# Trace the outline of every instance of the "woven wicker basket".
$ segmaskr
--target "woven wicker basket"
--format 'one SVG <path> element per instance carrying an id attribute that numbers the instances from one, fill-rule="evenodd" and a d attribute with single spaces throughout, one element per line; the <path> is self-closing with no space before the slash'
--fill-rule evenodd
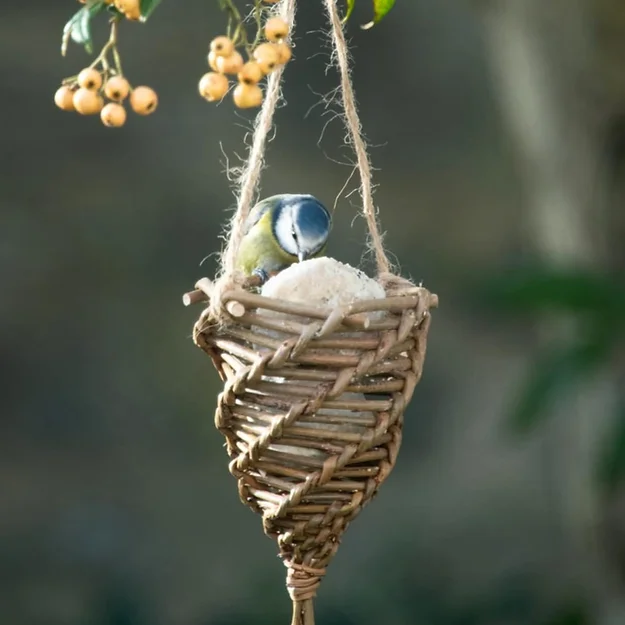
<path id="1" fill-rule="evenodd" d="M 240 500 L 262 516 L 264 532 L 277 540 L 280 555 L 288 569 L 287 586 L 293 602 L 293 624 L 314 624 L 312 601 L 324 571 L 337 550 L 344 530 L 374 496 L 393 468 L 401 444 L 403 413 L 422 374 L 430 317 L 429 308 L 437 305 L 437 298 L 423 288 L 411 285 L 404 290 L 388 292 L 385 299 L 358 301 L 341 308 L 329 310 L 268 298 L 238 288 L 221 296 L 233 320 L 225 325 L 212 323 L 207 308 L 194 326 L 194 342 L 210 356 L 224 384 L 215 415 L 216 426 L 226 438 L 230 472 L 237 478 Z M 210 298 L 212 283 L 204 278 L 195 286 Z"/>

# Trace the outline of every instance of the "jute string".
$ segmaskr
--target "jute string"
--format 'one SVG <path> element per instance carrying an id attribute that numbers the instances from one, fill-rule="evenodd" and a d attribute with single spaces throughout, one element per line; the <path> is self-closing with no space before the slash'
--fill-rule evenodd
<path id="1" fill-rule="evenodd" d="M 272 128 L 274 115 L 281 96 L 281 79 L 285 66 L 279 66 L 269 77 L 264 101 L 255 121 L 252 141 L 246 161 L 237 180 L 237 206 L 228 228 L 229 232 L 226 245 L 221 257 L 221 265 L 218 278 L 215 283 L 210 304 L 211 316 L 218 319 L 223 316 L 221 301 L 221 295 L 242 283 L 244 278 L 236 269 L 238 251 L 243 237 L 246 220 L 257 196 L 261 173 L 265 164 L 265 153 L 269 135 Z M 275 14 L 283 17 L 289 26 L 289 32 L 292 32 L 295 22 L 296 0 L 282 0 L 276 5 Z"/>
<path id="2" fill-rule="evenodd" d="M 348 135 L 348 139 L 355 152 L 360 180 L 360 192 L 362 203 L 362 210 L 366 220 L 370 235 L 370 245 L 375 255 L 378 274 L 389 274 L 391 270 L 390 263 L 384 249 L 381 235 L 378 227 L 376 211 L 373 200 L 373 190 L 371 166 L 368 155 L 366 143 L 362 134 L 362 127 L 358 112 L 349 63 L 349 50 L 346 42 L 342 23 L 337 7 L 337 0 L 324 0 L 331 28 L 333 47 L 333 57 L 340 75 L 341 83 L 341 93 L 343 112 L 343 119 Z"/>
<path id="3" fill-rule="evenodd" d="M 260 178 L 265 162 L 265 152 L 269 134 L 272 128 L 274 115 L 281 96 L 281 78 L 285 66 L 280 66 L 269 78 L 267 90 L 262 107 L 255 121 L 252 141 L 247 158 L 237 182 L 237 207 L 229 225 L 226 246 L 221 256 L 221 266 L 211 297 L 211 316 L 216 319 L 225 319 L 221 301 L 223 293 L 244 284 L 244 277 L 236 268 L 237 255 L 244 233 L 245 222 L 256 199 Z M 379 230 L 373 196 L 372 170 L 358 112 L 354 90 L 351 79 L 349 51 L 337 5 L 337 0 L 324 0 L 329 21 L 333 47 L 332 59 L 338 69 L 341 85 L 340 93 L 344 124 L 347 132 L 347 140 L 354 150 L 360 181 L 360 193 L 363 213 L 369 230 L 369 245 L 375 256 L 379 281 L 391 291 L 412 284 L 391 273 L 391 265 L 384 249 L 382 238 Z M 281 0 L 276 6 L 275 12 L 286 20 L 292 32 L 295 20 L 296 0 Z"/>
<path id="4" fill-rule="evenodd" d="M 351 79 L 349 52 L 337 6 L 338 0 L 323 0 L 328 16 L 333 47 L 332 62 L 336 65 L 340 78 L 340 95 L 347 142 L 354 150 L 360 182 L 360 193 L 362 209 L 369 231 L 369 245 L 375 256 L 379 281 L 389 292 L 412 284 L 391 273 L 391 265 L 386 255 L 378 226 L 376 210 L 373 200 L 372 173 Z M 212 291 L 209 315 L 218 321 L 227 318 L 221 303 L 223 293 L 244 284 L 244 277 L 236 269 L 238 251 L 244 235 L 244 225 L 257 195 L 261 173 L 264 165 L 266 147 L 276 108 L 281 96 L 280 85 L 283 66 L 270 76 L 266 95 L 261 109 L 255 121 L 253 137 L 246 162 L 237 181 L 237 207 L 229 225 L 228 241 L 221 257 L 221 271 Z M 310 551 L 303 557 L 299 553 L 296 561 L 285 561 L 287 568 L 287 588 L 293 604 L 291 625 L 314 625 L 314 599 L 329 559 Z M 296 0 L 280 0 L 276 12 L 288 22 L 292 31 L 295 17 Z"/>

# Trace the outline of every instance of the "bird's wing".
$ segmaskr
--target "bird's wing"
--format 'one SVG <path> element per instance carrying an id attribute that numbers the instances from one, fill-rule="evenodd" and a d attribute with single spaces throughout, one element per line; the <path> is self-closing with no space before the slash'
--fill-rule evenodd
<path id="1" fill-rule="evenodd" d="M 248 216 L 244 228 L 244 235 L 248 234 L 250 230 L 254 227 L 267 212 L 271 207 L 271 203 L 265 200 L 259 203 L 253 207 Z"/>

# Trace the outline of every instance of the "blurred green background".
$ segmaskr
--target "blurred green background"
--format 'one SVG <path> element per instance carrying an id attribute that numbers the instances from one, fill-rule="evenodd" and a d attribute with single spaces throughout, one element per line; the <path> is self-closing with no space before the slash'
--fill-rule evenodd
<path id="1" fill-rule="evenodd" d="M 355 64 L 353 76 L 376 173 L 377 199 L 387 244 L 405 273 L 438 294 L 424 376 L 406 416 L 405 437 L 397 467 L 377 498 L 349 530 L 320 590 L 317 606 L 318 625 L 624 625 L 625 619 L 625 360 L 622 338 L 625 319 L 625 6 L 618 0 L 401 0 L 381 25 L 365 33 L 357 27 L 371 18 L 368 1 L 359 0 L 349 28 Z M 282 566 L 257 517 L 240 504 L 221 438 L 212 423 L 218 380 L 210 362 L 189 339 L 199 308 L 184 309 L 180 297 L 200 277 L 213 275 L 221 228 L 234 203 L 224 171 L 244 154 L 254 114 L 206 103 L 196 94 L 209 42 L 225 25 L 212 0 L 164 1 L 146 25 L 124 24 L 120 33 L 125 70 L 133 83 L 152 85 L 160 95 L 159 110 L 150 118 L 131 117 L 121 132 L 55 109 L 52 98 L 61 79 L 88 65 L 88 56 L 75 45 L 65 60 L 59 54 L 61 29 L 78 4 L 35 0 L 4 7 L 0 27 L 3 125 L 0 134 L 0 358 L 2 362 L 0 440 L 0 623 L 8 625 L 227 625 L 287 623 L 291 615 Z M 261 192 L 311 192 L 331 206 L 352 169 L 335 104 L 322 104 L 337 82 L 335 71 L 324 72 L 330 56 L 321 1 L 300 0 L 294 60 L 284 74 L 287 105 L 280 109 Z M 356 193 L 339 201 L 330 255 L 368 268 Z"/>

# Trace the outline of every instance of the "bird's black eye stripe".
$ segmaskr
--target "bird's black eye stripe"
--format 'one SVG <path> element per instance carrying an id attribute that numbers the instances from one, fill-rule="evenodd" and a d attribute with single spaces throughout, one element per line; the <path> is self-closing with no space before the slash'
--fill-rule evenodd
<path id="1" fill-rule="evenodd" d="M 293 227 L 292 230 L 292 235 L 295 241 L 297 242 L 298 238 L 297 233 L 295 227 Z"/>

